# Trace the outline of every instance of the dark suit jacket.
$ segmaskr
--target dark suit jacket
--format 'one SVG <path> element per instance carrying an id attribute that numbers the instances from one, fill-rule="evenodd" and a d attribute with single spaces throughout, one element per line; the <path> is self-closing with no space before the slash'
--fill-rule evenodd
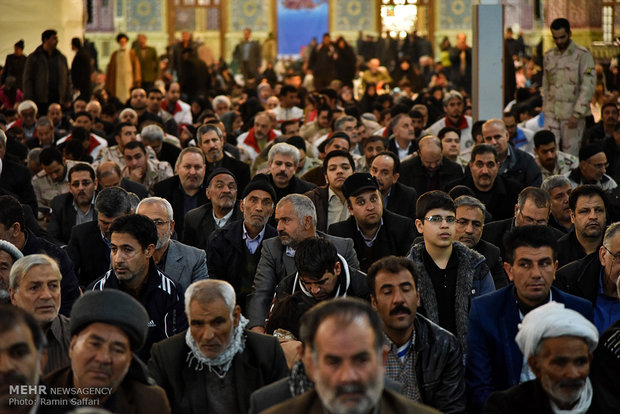
<path id="1" fill-rule="evenodd" d="M 581 259 L 586 256 L 586 253 L 576 236 L 574 226 L 573 229 L 558 239 L 558 252 L 557 256 L 558 264 L 558 269 L 576 260 Z"/>
<path id="2" fill-rule="evenodd" d="M 182 232 L 185 228 L 184 223 L 185 216 L 184 203 L 184 191 L 181 186 L 180 180 L 177 174 L 155 184 L 153 188 L 155 196 L 162 197 L 169 201 L 173 208 L 174 213 L 173 217 L 175 221 L 175 227 L 177 231 L 179 239 L 184 240 Z M 203 183 L 197 194 L 197 206 L 201 206 L 207 203 L 207 199 L 205 190 L 206 186 L 203 180 Z"/>
<path id="3" fill-rule="evenodd" d="M 35 215 L 38 214 L 38 207 L 37 200 L 31 180 L 31 175 L 29 170 L 19 163 L 9 159 L 9 157 L 4 157 L 0 180 L 0 186 L 6 190 L 16 195 L 20 203 L 29 205 Z"/>
<path id="4" fill-rule="evenodd" d="M 477 245 L 473 249 L 484 256 L 491 272 L 496 289 L 502 288 L 508 285 L 509 282 L 503 266 L 503 260 L 498 247 L 482 239 L 480 239 Z"/>
<path id="5" fill-rule="evenodd" d="M 136 194 L 141 200 L 145 198 L 149 197 L 148 191 L 146 187 L 139 183 L 132 181 L 125 177 L 123 177 L 120 183 L 120 187 L 124 189 L 129 192 Z"/>
<path id="6" fill-rule="evenodd" d="M 210 236 L 217 227 L 212 212 L 212 206 L 208 200 L 207 203 L 189 211 L 185 217 L 183 233 L 183 243 L 198 248 L 207 250 L 208 240 Z M 239 204 L 236 202 L 233 213 L 227 223 L 228 224 L 243 218 L 243 215 L 239 209 Z"/>
<path id="7" fill-rule="evenodd" d="M 182 150 L 174 145 L 168 142 L 163 141 L 160 151 L 157 155 L 158 160 L 163 161 L 167 161 L 174 169 L 178 156 Z"/>
<path id="8" fill-rule="evenodd" d="M 397 145 L 395 141 L 395 138 L 393 136 L 389 138 L 388 142 L 388 146 L 387 150 L 393 152 L 393 153 L 398 155 L 399 153 Z M 410 142 L 407 151 L 409 155 L 413 154 L 414 152 L 418 150 L 417 140 L 415 139 L 411 141 Z"/>
<path id="9" fill-rule="evenodd" d="M 499 247 L 501 256 L 505 258 L 505 250 L 503 240 L 504 236 L 514 228 L 514 217 L 496 221 L 484 225 L 482 236 L 482 238 L 493 245 Z M 559 230 L 550 226 L 547 226 L 551 231 L 555 239 L 558 240 L 565 235 Z"/>
<path id="10" fill-rule="evenodd" d="M 563 291 L 585 299 L 595 305 L 599 289 L 600 273 L 602 266 L 599 257 L 598 250 L 578 260 L 573 261 L 560 268 L 556 273 L 556 278 L 554 282 L 554 286 Z"/>
<path id="11" fill-rule="evenodd" d="M 517 202 L 518 195 L 522 189 L 521 185 L 498 175 L 495 180 L 494 184 L 490 191 L 485 193 L 480 192 L 475 186 L 471 175 L 466 175 L 449 183 L 442 189 L 447 192 L 458 185 L 463 185 L 471 189 L 474 193 L 475 197 L 482 201 L 489 195 L 489 199 L 485 204 L 487 210 L 492 216 L 491 220 L 495 221 L 505 219 L 514 216 L 514 207 Z"/>
<path id="12" fill-rule="evenodd" d="M 104 241 L 97 221 L 93 221 L 76 226 L 72 228 L 70 239 L 66 249 L 73 263 L 76 275 L 81 286 L 87 286 L 92 282 L 103 276 L 110 269 L 110 248 Z"/>
<path id="13" fill-rule="evenodd" d="M 415 414 L 438 413 L 440 412 L 432 408 L 407 399 L 403 396 L 384 388 L 379 403 L 379 412 L 382 414 Z M 272 407 L 262 413 L 265 414 L 290 414 L 294 413 L 315 414 L 322 414 L 326 412 L 316 391 L 312 390 L 299 396 Z"/>
<path id="14" fill-rule="evenodd" d="M 416 218 L 416 206 L 418 195 L 415 189 L 399 182 L 395 182 L 391 187 L 387 202 L 387 209 L 392 212 L 415 220 Z"/>
<path id="15" fill-rule="evenodd" d="M 238 190 L 237 195 L 238 199 L 241 199 L 244 190 L 250 180 L 250 169 L 247 164 L 229 156 L 225 152 L 223 158 L 220 162 L 214 163 L 207 163 L 205 176 L 209 176 L 214 169 L 219 167 L 226 168 L 234 174 L 236 181 Z"/>
<path id="16" fill-rule="evenodd" d="M 390 255 L 403 256 L 407 255 L 412 245 L 416 234 L 413 220 L 393 213 L 388 210 L 383 210 L 383 224 L 371 249 L 372 253 L 370 255 L 366 254 L 366 245 L 358 229 L 354 215 L 341 222 L 332 224 L 329 228 L 328 233 L 335 236 L 353 239 L 355 251 L 360 262 L 360 270 L 367 272 L 370 265 L 379 259 Z"/>
<path id="17" fill-rule="evenodd" d="M 165 267 L 161 270 L 168 276 L 176 282 L 180 294 L 183 294 L 189 285 L 196 281 L 209 278 L 207 264 L 204 250 L 198 249 L 184 244 L 176 240 L 171 240 L 166 255 Z"/>
<path id="18" fill-rule="evenodd" d="M 77 213 L 73 205 L 74 199 L 73 194 L 69 193 L 56 195 L 52 201 L 52 212 L 47 229 L 50 236 L 64 245 L 68 243 L 71 235 L 71 230 L 75 225 Z M 95 209 L 94 214 L 94 219 L 97 220 L 97 213 Z"/>
<path id="19" fill-rule="evenodd" d="M 327 230 L 328 216 L 328 212 L 329 190 L 327 185 L 323 185 L 325 186 L 315 188 L 305 193 L 304 195 L 308 196 L 313 203 L 314 204 L 317 216 L 317 224 L 316 226 L 317 230 L 325 232 Z"/>
<path id="20" fill-rule="evenodd" d="M 250 302 L 248 313 L 248 318 L 250 321 L 248 328 L 256 326 L 264 326 L 267 316 L 270 304 L 273 298 L 277 284 L 287 276 L 293 274 L 297 271 L 295 264 L 294 258 L 286 254 L 286 249 L 277 236 L 263 241 L 261 253 L 261 258 L 258 264 L 254 282 L 254 294 Z M 359 262 L 354 249 L 354 245 L 351 239 L 338 237 L 330 235 L 317 231 L 317 235 L 326 239 L 333 243 L 339 254 L 343 256 L 351 268 L 359 269 Z"/>
<path id="21" fill-rule="evenodd" d="M 468 349 L 466 369 L 466 378 L 469 402 L 468 412 L 479 413 L 484 403 L 493 391 L 505 390 L 519 383 L 523 360 L 523 355 L 519 349 L 515 340 L 520 321 L 520 313 L 514 295 L 514 289 L 512 284 L 504 288 L 492 293 L 477 298 L 472 301 L 469 317 L 467 339 Z M 551 289 L 552 300 L 578 312 L 591 321 L 593 317 L 593 309 L 591 304 L 585 300 L 565 293 L 553 287 Z"/>
<path id="22" fill-rule="evenodd" d="M 230 222 L 225 226 L 212 232 L 210 236 L 206 247 L 208 266 L 211 278 L 220 279 L 227 281 L 233 286 L 237 295 L 237 302 L 245 312 L 247 305 L 247 295 L 240 296 L 242 278 L 247 272 L 246 268 L 247 264 L 246 253 L 249 253 L 243 239 L 243 219 L 239 219 L 233 222 Z M 263 240 L 256 251 L 257 255 L 257 264 L 260 260 L 262 245 L 264 241 L 277 236 L 277 230 L 267 223 Z"/>
<path id="23" fill-rule="evenodd" d="M 289 183 L 288 187 L 281 189 L 276 186 L 271 175 L 272 174 L 266 174 L 267 178 L 269 182 L 275 190 L 277 199 L 275 204 L 277 204 L 284 196 L 295 193 L 298 194 L 303 194 L 315 188 L 314 184 L 301 179 L 294 175 Z"/>
<path id="24" fill-rule="evenodd" d="M 185 342 L 186 331 L 184 331 L 153 346 L 149 363 L 149 370 L 156 383 L 166 390 L 173 413 L 185 414 L 198 413 L 204 413 L 206 400 L 206 376 L 204 372 L 189 367 L 186 361 L 189 349 Z M 234 377 L 237 404 L 239 413 L 247 413 L 249 408 L 249 399 L 252 392 L 263 386 L 271 383 L 288 375 L 288 369 L 282 349 L 277 339 L 245 330 L 246 340 L 244 352 L 236 355 L 233 360 L 229 371 Z"/>
<path id="25" fill-rule="evenodd" d="M 548 414 L 553 414 L 554 412 L 551 407 L 549 397 L 541 385 L 539 380 L 532 380 L 520 384 L 507 390 L 495 392 L 490 396 L 482 412 L 485 414 L 521 414 L 525 413 Z M 598 389 L 594 386 L 593 391 L 592 402 L 585 414 L 593 414 L 618 412 L 617 407 L 605 406 L 598 398 Z"/>
<path id="26" fill-rule="evenodd" d="M 463 170 L 461 166 L 451 161 L 445 157 L 442 158 L 442 164 L 439 168 L 438 175 L 438 183 L 437 188 L 429 188 L 428 182 L 429 178 L 428 171 L 422 164 L 419 156 L 405 161 L 400 165 L 400 173 L 399 182 L 415 189 L 419 195 L 431 190 L 437 190 L 441 189 L 447 184 L 452 181 L 463 177 Z"/>

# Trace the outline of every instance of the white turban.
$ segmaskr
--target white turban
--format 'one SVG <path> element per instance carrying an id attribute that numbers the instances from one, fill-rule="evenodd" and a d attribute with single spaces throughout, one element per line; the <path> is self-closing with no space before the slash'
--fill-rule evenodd
<path id="1" fill-rule="evenodd" d="M 550 302 L 529 312 L 523 319 L 521 324 L 519 324 L 519 331 L 515 338 L 518 345 L 524 356 L 528 357 L 536 352 L 536 348 L 543 339 L 552 338 L 563 336 L 571 336 L 580 337 L 584 339 L 588 345 L 589 353 L 595 349 L 598 342 L 598 330 L 594 325 L 579 313 L 573 310 L 565 308 L 564 304 L 554 302 Z"/>

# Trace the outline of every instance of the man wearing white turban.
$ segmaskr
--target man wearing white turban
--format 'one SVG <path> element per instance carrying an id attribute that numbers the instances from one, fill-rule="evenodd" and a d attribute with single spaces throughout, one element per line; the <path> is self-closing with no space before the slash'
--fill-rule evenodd
<path id="1" fill-rule="evenodd" d="M 550 302 L 529 312 L 523 319 L 516 337 L 516 341 L 520 349 L 527 359 L 528 364 L 536 379 L 525 382 L 505 391 L 497 392 L 490 396 L 483 411 L 486 414 L 496 413 L 507 414 L 514 413 L 567 414 L 604 413 L 611 412 L 611 407 L 606 407 L 602 400 L 597 397 L 597 390 L 593 388 L 589 375 L 592 353 L 598 344 L 598 329 L 579 313 L 556 302 Z"/>

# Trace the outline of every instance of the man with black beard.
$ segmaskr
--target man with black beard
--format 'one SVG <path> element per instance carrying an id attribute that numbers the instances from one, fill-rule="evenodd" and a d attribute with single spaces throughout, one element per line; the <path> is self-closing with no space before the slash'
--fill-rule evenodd
<path id="1" fill-rule="evenodd" d="M 173 208 L 167 200 L 157 197 L 151 197 L 141 200 L 136 209 L 136 213 L 144 215 L 153 220 L 158 232 L 158 239 L 153 257 L 158 268 L 177 282 L 180 292 L 184 292 L 190 284 L 196 281 L 208 278 L 206 259 L 205 251 L 182 243 L 176 240 L 171 240 L 171 236 L 174 230 L 175 222 L 173 218 Z"/>

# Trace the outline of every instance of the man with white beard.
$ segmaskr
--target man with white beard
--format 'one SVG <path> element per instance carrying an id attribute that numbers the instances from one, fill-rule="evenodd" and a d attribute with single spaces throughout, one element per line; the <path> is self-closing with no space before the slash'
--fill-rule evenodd
<path id="1" fill-rule="evenodd" d="M 137 206 L 136 213 L 144 215 L 153 220 L 157 228 L 158 238 L 153 258 L 158 268 L 175 281 L 182 294 L 190 284 L 198 280 L 207 279 L 208 275 L 206 260 L 206 255 L 204 250 L 189 246 L 171 238 L 174 228 L 173 210 L 171 204 L 165 199 L 158 197 L 151 197 L 142 200 Z"/>
<path id="2" fill-rule="evenodd" d="M 562 303 L 550 302 L 529 312 L 523 319 L 515 339 L 531 370 L 536 375 L 536 379 L 522 383 L 508 390 L 494 393 L 489 398 L 483 412 L 504 414 L 533 412 L 540 413 L 599 413 L 613 412 L 617 407 L 606 406 L 605 401 L 599 397 L 599 391 L 592 386 L 589 376 L 592 354 L 599 340 L 597 328 L 579 313 L 573 310 L 565 308 Z"/>

